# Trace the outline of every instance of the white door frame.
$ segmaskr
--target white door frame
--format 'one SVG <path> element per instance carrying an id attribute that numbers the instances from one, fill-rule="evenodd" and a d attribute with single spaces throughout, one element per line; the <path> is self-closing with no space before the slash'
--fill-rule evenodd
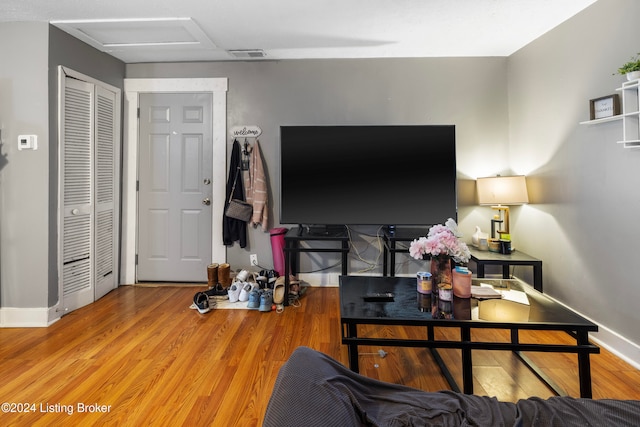
<path id="1" fill-rule="evenodd" d="M 211 78 L 179 79 L 160 78 L 156 79 L 124 79 L 124 130 L 122 180 L 122 215 L 121 228 L 122 232 L 120 284 L 132 284 L 136 282 L 137 217 L 138 212 L 137 197 L 138 163 L 138 116 L 139 94 L 143 92 L 161 92 L 165 93 L 176 92 L 211 92 L 213 97 L 212 120 L 213 170 L 212 193 L 225 195 L 226 191 L 226 95 L 228 84 L 228 78 Z M 212 262 L 226 262 L 226 248 L 223 243 L 222 230 L 224 197 L 212 197 Z"/>

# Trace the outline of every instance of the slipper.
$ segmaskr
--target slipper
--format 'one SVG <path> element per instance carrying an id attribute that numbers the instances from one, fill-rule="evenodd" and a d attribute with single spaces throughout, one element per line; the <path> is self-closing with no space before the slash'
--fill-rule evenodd
<path id="1" fill-rule="evenodd" d="M 201 292 L 197 292 L 194 296 L 194 304 L 195 304 L 198 311 L 202 314 L 206 313 L 210 311 L 209 299 L 207 295 L 205 293 Z"/>
<path id="2" fill-rule="evenodd" d="M 285 292 L 284 276 L 280 276 L 275 282 L 273 292 L 273 303 L 278 304 L 283 304 L 284 300 Z"/>

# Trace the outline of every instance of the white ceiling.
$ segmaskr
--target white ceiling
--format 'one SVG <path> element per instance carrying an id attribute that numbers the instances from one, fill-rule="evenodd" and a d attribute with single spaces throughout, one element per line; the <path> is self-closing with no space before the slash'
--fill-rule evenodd
<path id="1" fill-rule="evenodd" d="M 263 50 L 265 60 L 312 58 L 442 57 L 463 56 L 508 56 L 596 1 L 590 0 L 270 0 L 0 0 L 0 21 L 43 21 L 50 22 L 90 44 L 128 63 L 151 62 L 238 60 L 229 50 Z"/>

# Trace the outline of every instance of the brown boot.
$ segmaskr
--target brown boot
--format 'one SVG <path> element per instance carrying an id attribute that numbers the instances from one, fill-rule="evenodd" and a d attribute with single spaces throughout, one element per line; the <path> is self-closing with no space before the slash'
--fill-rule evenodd
<path id="1" fill-rule="evenodd" d="M 218 270 L 218 283 L 220 283 L 224 288 L 228 288 L 231 284 L 232 280 L 230 274 L 230 265 L 227 263 L 223 263 L 219 265 Z"/>
<path id="2" fill-rule="evenodd" d="M 208 284 L 209 288 L 214 288 L 219 282 L 219 277 L 218 279 L 219 271 L 219 264 L 215 263 L 208 265 L 207 268 Z"/>

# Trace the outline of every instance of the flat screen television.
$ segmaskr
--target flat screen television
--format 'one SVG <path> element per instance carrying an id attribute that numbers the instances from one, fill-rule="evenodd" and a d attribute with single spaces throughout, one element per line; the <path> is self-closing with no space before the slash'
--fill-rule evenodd
<path id="1" fill-rule="evenodd" d="M 312 226 L 338 225 L 425 226 L 444 222 L 449 218 L 457 219 L 455 125 L 382 125 L 378 126 L 280 126 L 280 223 Z"/>

